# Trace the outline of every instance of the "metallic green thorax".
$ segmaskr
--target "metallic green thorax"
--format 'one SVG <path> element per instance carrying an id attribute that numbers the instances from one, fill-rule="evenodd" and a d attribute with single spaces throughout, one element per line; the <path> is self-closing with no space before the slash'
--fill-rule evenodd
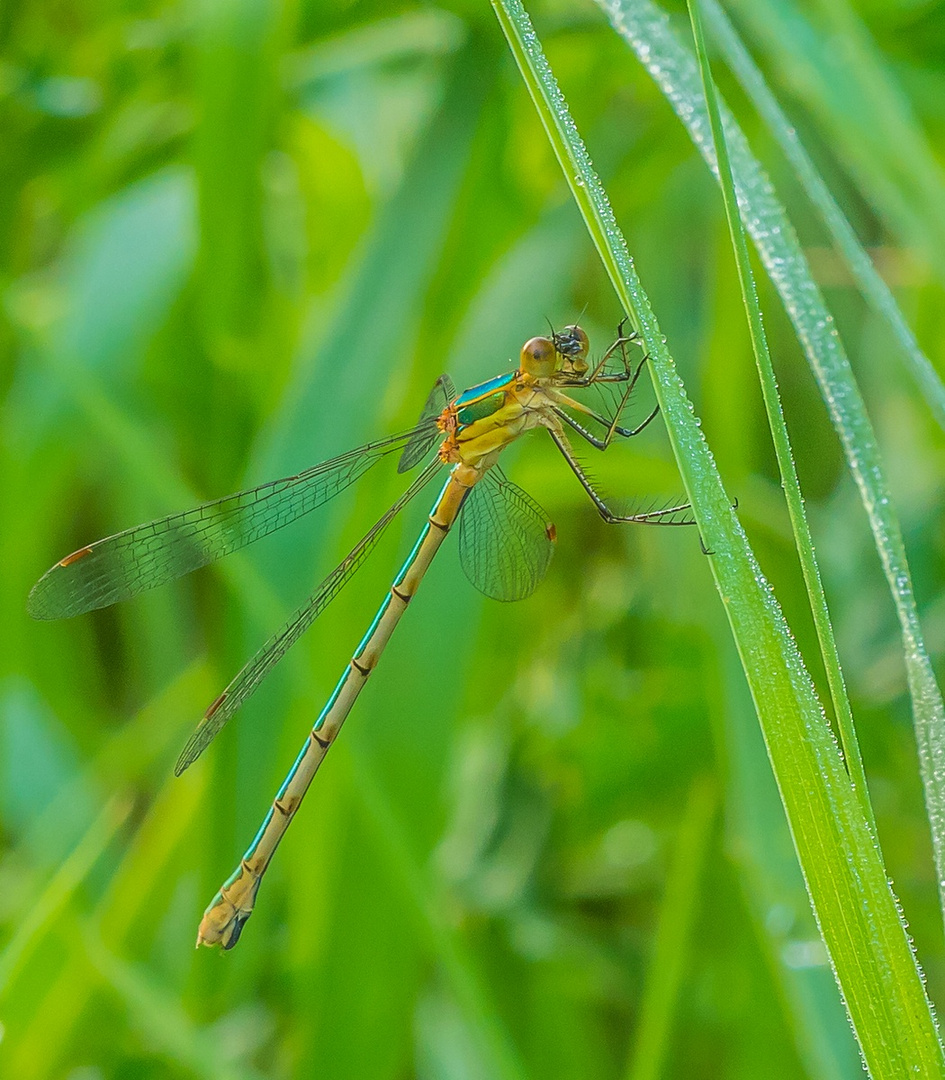
<path id="1" fill-rule="evenodd" d="M 456 411 L 456 418 L 460 428 L 465 427 L 494 414 L 501 408 L 505 401 L 505 390 L 515 380 L 515 372 L 501 375 L 468 389 L 457 398 L 454 404 Z"/>
<path id="2" fill-rule="evenodd" d="M 491 394 L 458 410 L 456 415 L 460 427 L 464 427 L 493 414 L 501 408 L 505 400 L 505 394 L 502 390 Z"/>

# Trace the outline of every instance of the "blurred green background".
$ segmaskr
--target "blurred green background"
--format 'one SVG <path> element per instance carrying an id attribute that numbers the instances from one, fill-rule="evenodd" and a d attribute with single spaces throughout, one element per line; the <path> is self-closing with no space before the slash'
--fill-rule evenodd
<path id="1" fill-rule="evenodd" d="M 611 341 L 620 313 L 488 6 L 204 0 L 191 4 L 21 0 L 0 12 L 0 213 L 2 394 L 0 584 L 0 1075 L 18 1080 L 177 1077 L 485 1078 L 858 1077 L 861 1065 L 812 918 L 737 657 L 694 530 L 606 527 L 548 440 L 536 435 L 509 453 L 505 468 L 557 521 L 558 551 L 542 589 L 518 606 L 486 602 L 462 577 L 452 540 L 435 564 L 273 863 L 239 948 L 225 955 L 192 947 L 200 914 L 245 847 L 416 533 L 427 507 L 413 506 L 348 588 L 202 760 L 176 781 L 174 758 L 207 703 L 403 488 L 393 469 L 378 469 L 325 510 L 218 567 L 119 607 L 61 624 L 30 623 L 24 608 L 29 587 L 56 558 L 100 536 L 285 473 L 412 423 L 436 375 L 448 370 L 461 387 L 507 370 L 525 338 L 580 317 L 599 352 Z M 729 490 L 821 688 L 824 682 L 766 429 L 718 190 L 660 93 L 593 4 L 550 0 L 531 9 L 546 49 L 604 181 Z M 943 365 L 942 185 L 914 193 L 894 139 L 863 164 L 852 148 L 855 80 L 843 78 L 860 33 L 935 169 L 945 153 L 945 5 L 935 1 L 738 3 L 748 41 L 933 362 Z M 895 614 L 854 486 L 797 342 L 769 287 L 762 286 L 768 329 L 854 707 L 887 864 L 936 1001 L 945 1000 L 945 951 Z M 941 675 L 945 638 L 943 438 L 885 327 L 868 311 L 769 137 L 721 68 L 718 77 L 788 205 L 853 360 L 884 449 L 933 658 Z M 591 463 L 607 492 L 645 502 L 678 499 L 681 485 L 660 424 Z M 838 65 L 818 82 L 807 65 L 826 46 Z M 628 417 L 640 421 L 653 404 L 646 378 Z"/>

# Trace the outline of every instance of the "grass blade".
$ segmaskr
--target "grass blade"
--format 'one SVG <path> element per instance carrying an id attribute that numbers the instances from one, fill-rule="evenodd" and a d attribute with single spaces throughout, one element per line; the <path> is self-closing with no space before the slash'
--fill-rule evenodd
<path id="1" fill-rule="evenodd" d="M 735 516 L 602 187 L 524 9 L 514 0 L 493 0 L 496 13 L 583 218 L 625 310 L 639 327 L 650 357 L 655 386 L 673 449 L 703 535 L 714 556 L 710 562 L 749 682 L 814 908 L 867 1065 L 874 1075 L 940 1075 L 945 1062 L 921 978 L 867 822 L 844 769 L 812 683 L 778 605 Z"/>
<path id="2" fill-rule="evenodd" d="M 945 911 L 945 709 L 924 642 L 898 517 L 894 510 L 877 441 L 850 364 L 823 297 L 814 280 L 791 223 L 738 125 L 723 104 L 722 113 L 743 221 L 784 304 L 819 385 L 865 507 L 899 618 L 928 818 L 930 822 L 941 905 Z M 712 170 L 717 168 L 696 62 L 671 31 L 664 13 L 648 0 L 617 0 L 605 7 L 616 30 L 626 39 L 663 92 Z"/>
<path id="3" fill-rule="evenodd" d="M 762 391 L 794 537 L 825 668 L 848 771 L 861 802 L 864 815 L 875 831 L 875 822 L 869 797 L 865 773 L 818 565 L 770 354 L 754 277 L 751 267 L 747 239 L 740 215 L 732 170 L 697 6 L 688 0 L 700 72 L 718 165 L 719 178 Z"/>
<path id="4" fill-rule="evenodd" d="M 647 976 L 646 991 L 641 1004 L 640 1020 L 626 1074 L 627 1080 L 659 1080 L 671 1042 L 672 1024 L 688 959 L 692 929 L 701 899 L 700 879 L 710 846 L 716 809 L 716 793 L 711 782 L 702 776 L 693 783 L 680 825 L 676 848 L 668 874 L 656 941 Z"/>
<path id="5" fill-rule="evenodd" d="M 819 4 L 829 25 L 821 29 L 812 25 L 804 11 L 787 0 L 738 3 L 740 13 L 767 46 L 792 89 L 817 119 L 835 151 L 859 182 L 868 199 L 908 243 L 924 253 L 940 278 L 945 278 L 945 175 L 912 109 L 862 24 L 846 3 L 830 1 Z"/>
<path id="6" fill-rule="evenodd" d="M 900 345 L 904 358 L 938 423 L 945 429 L 945 385 L 916 339 L 889 287 L 879 273 L 801 142 L 796 131 L 766 83 L 763 76 L 717 0 L 704 0 L 705 18 L 730 67 L 790 162 L 801 185 L 830 232 L 863 297 L 889 326 Z"/>
<path id="7" fill-rule="evenodd" d="M 0 1000 L 21 970 L 38 943 L 70 902 L 74 894 L 129 815 L 130 805 L 113 798 L 105 806 L 77 845 L 33 902 L 19 924 L 16 932 L 0 953 Z"/>

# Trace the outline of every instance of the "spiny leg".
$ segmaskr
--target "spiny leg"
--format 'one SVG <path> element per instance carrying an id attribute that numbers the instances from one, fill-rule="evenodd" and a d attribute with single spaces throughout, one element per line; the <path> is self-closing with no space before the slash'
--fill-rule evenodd
<path id="1" fill-rule="evenodd" d="M 666 508 L 629 515 L 621 515 L 613 512 L 594 488 L 579 462 L 575 459 L 572 449 L 563 434 L 549 427 L 549 433 L 572 470 L 593 502 L 601 516 L 608 523 L 637 523 L 681 526 L 695 524 L 692 519 L 670 520 L 676 515 L 683 513 L 691 508 L 689 503 Z"/>
<path id="2" fill-rule="evenodd" d="M 559 393 L 558 400 L 587 415 L 607 429 L 607 436 L 600 440 L 562 409 L 553 406 L 555 413 L 587 441 L 596 448 L 603 451 L 609 446 L 614 436 L 618 434 L 622 437 L 629 438 L 641 433 L 660 411 L 658 404 L 640 425 L 632 429 L 625 428 L 619 425 L 618 421 L 633 391 L 648 357 L 644 356 L 634 371 L 611 420 L 591 409 L 583 403 Z"/>
<path id="3" fill-rule="evenodd" d="M 631 336 L 625 336 L 624 331 L 627 320 L 625 316 L 618 325 L 616 338 L 612 345 L 605 351 L 594 370 L 589 377 L 591 384 L 601 378 L 607 363 L 610 358 L 619 348 L 623 364 L 623 375 L 629 377 L 630 367 L 626 351 L 626 345 L 635 339 L 635 335 Z M 633 381 L 637 378 L 635 374 Z"/>
<path id="4" fill-rule="evenodd" d="M 613 438 L 620 418 L 634 389 L 647 358 L 645 355 L 637 366 L 622 395 L 619 404 L 614 411 L 614 415 L 610 424 L 606 424 L 608 431 L 602 449 L 606 449 L 609 445 Z M 622 346 L 624 367 L 628 368 L 625 346 Z"/>
<path id="5" fill-rule="evenodd" d="M 616 418 L 612 423 L 604 417 L 592 412 L 588 414 L 608 429 L 608 435 L 603 439 L 598 438 L 562 409 L 554 407 L 555 413 L 592 446 L 602 451 L 607 449 L 615 434 L 627 438 L 633 437 L 641 433 L 659 412 L 658 404 L 642 423 L 633 429 L 624 428 L 616 424 Z"/>

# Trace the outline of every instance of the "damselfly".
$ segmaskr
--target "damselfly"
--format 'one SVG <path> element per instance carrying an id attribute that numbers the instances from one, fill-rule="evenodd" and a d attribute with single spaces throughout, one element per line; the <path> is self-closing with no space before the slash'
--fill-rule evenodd
<path id="1" fill-rule="evenodd" d="M 618 423 L 645 361 L 631 368 L 626 352 L 630 339 L 622 333 L 592 369 L 588 363 L 588 337 L 579 326 L 567 326 L 562 332 L 531 339 L 522 347 L 518 369 L 456 394 L 447 375 L 437 380 L 415 428 L 360 447 L 295 475 L 121 532 L 75 551 L 51 568 L 30 591 L 29 612 L 38 619 L 64 618 L 108 606 L 191 572 L 284 527 L 331 499 L 383 459 L 399 453 L 398 471 L 404 473 L 424 463 L 415 480 L 321 584 L 311 598 L 262 647 L 210 706 L 176 762 L 178 776 L 197 759 L 269 672 L 351 578 L 394 518 L 446 465 L 450 471 L 418 539 L 305 742 L 250 847 L 205 912 L 198 931 L 198 944 L 234 947 L 253 909 L 261 879 L 318 769 L 436 553 L 455 521 L 460 520 L 459 557 L 468 577 L 485 595 L 508 602 L 530 595 L 547 572 L 556 532 L 539 504 L 506 477 L 497 463 L 501 451 L 532 428 L 545 428 L 603 518 L 610 523 L 691 524 L 685 505 L 628 514 L 613 513 L 577 460 L 566 432 L 569 428 L 597 450 L 605 450 L 615 437 L 634 437 L 655 417 L 657 409 L 632 430 Z M 564 391 L 611 383 L 623 387 L 613 418 L 607 418 Z"/>

